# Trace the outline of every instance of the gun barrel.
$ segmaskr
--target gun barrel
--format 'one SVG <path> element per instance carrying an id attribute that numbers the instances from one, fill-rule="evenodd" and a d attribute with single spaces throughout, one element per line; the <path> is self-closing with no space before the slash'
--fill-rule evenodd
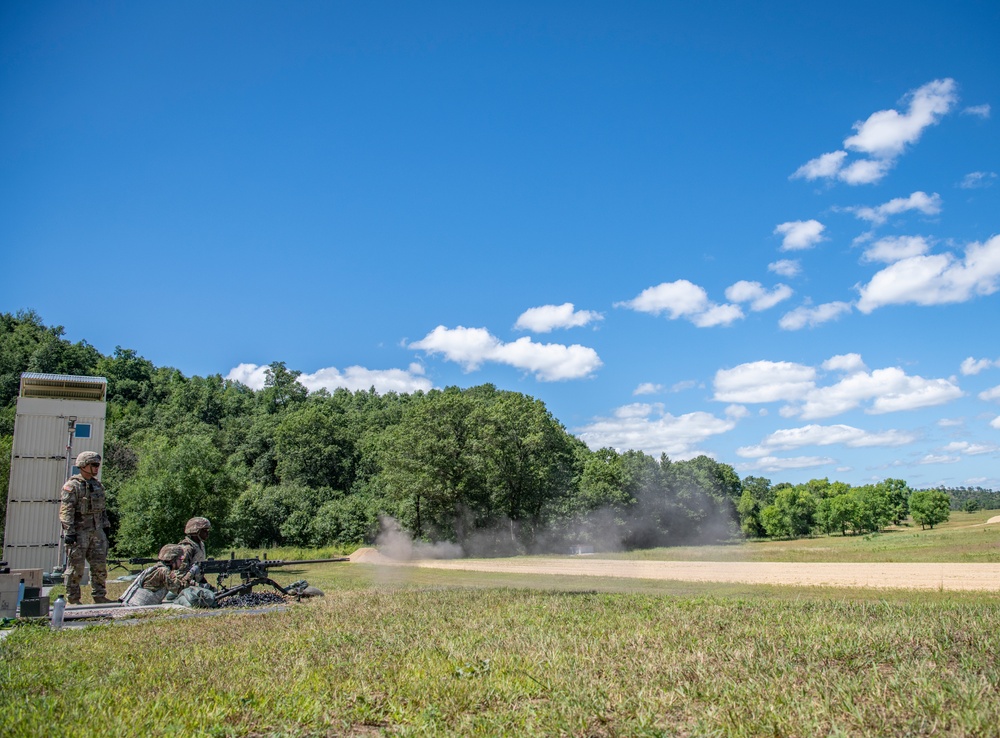
<path id="1" fill-rule="evenodd" d="M 348 562 L 351 560 L 347 557 L 337 557 L 335 558 L 312 559 L 304 560 L 261 561 L 261 563 L 265 565 L 276 566 L 287 566 L 311 564 L 339 562 Z"/>

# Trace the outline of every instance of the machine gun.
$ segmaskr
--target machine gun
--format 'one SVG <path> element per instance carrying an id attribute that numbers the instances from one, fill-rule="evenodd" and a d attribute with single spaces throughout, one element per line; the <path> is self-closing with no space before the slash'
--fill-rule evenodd
<path id="1" fill-rule="evenodd" d="M 197 568 L 196 576 L 217 575 L 216 584 L 218 590 L 215 595 L 216 602 L 228 597 L 251 592 L 255 585 L 268 585 L 285 595 L 300 597 L 307 593 L 308 583 L 302 580 L 284 588 L 268 576 L 270 568 L 289 567 L 300 565 L 321 563 L 350 562 L 348 557 L 302 560 L 268 560 L 265 553 L 264 558 L 236 559 L 234 551 L 229 559 L 209 559 L 196 563 L 192 568 L 192 572 Z M 227 579 L 239 575 L 241 582 L 231 587 L 227 587 Z"/>

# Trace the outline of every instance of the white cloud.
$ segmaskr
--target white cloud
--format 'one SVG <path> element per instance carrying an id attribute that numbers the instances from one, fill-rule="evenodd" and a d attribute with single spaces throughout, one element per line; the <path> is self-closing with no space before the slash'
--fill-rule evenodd
<path id="1" fill-rule="evenodd" d="M 815 179 L 837 179 L 851 185 L 870 184 L 882 180 L 907 146 L 916 142 L 926 128 L 939 122 L 957 103 L 956 84 L 951 78 L 932 81 L 908 93 L 901 102 L 908 107 L 903 114 L 894 109 L 877 111 L 864 120 L 854 124 L 855 133 L 844 140 L 844 148 L 867 157 L 847 163 L 848 151 L 840 150 L 824 154 L 803 164 L 790 178 Z"/>
<path id="2" fill-rule="evenodd" d="M 816 369 L 806 366 L 788 362 L 758 361 L 739 365 L 731 369 L 721 369 L 716 372 L 714 383 L 714 399 L 722 402 L 755 403 L 792 400 L 804 397 L 815 385 Z"/>
<path id="3" fill-rule="evenodd" d="M 704 312 L 691 317 L 691 322 L 700 327 L 711 327 L 728 325 L 744 317 L 744 314 L 739 306 L 730 304 L 724 304 L 720 305 L 714 305 Z"/>
<path id="4" fill-rule="evenodd" d="M 966 174 L 962 181 L 959 183 L 959 187 L 965 189 L 974 189 L 990 187 L 998 176 L 995 172 L 976 171 Z"/>
<path id="5" fill-rule="evenodd" d="M 682 279 L 672 282 L 664 283 L 645 289 L 636 297 L 630 301 L 618 303 L 616 305 L 630 308 L 636 311 L 658 315 L 666 311 L 671 319 L 698 314 L 705 311 L 710 305 L 707 294 L 703 288 L 686 280 Z"/>
<path id="6" fill-rule="evenodd" d="M 561 305 L 547 305 L 530 308 L 520 315 L 514 327 L 517 329 L 530 330 L 537 333 L 546 333 L 558 328 L 580 327 L 604 318 L 600 313 L 584 310 L 575 311 L 573 303 L 568 302 Z"/>
<path id="7" fill-rule="evenodd" d="M 968 455 L 980 455 L 997 452 L 1000 448 L 994 444 L 971 443 L 964 441 L 956 441 L 948 444 L 940 450 L 945 453 L 958 453 Z"/>
<path id="8" fill-rule="evenodd" d="M 859 353 L 850 353 L 848 354 L 836 355 L 825 361 L 820 366 L 827 371 L 837 371 L 847 373 L 854 373 L 868 369 Z"/>
<path id="9" fill-rule="evenodd" d="M 833 416 L 863 406 L 867 414 L 880 414 L 940 405 L 963 396 L 962 390 L 949 379 L 930 379 L 908 375 L 897 366 L 868 372 L 859 354 L 836 355 L 822 364 L 823 368 L 848 374 L 833 384 L 818 387 L 816 368 L 787 362 L 756 361 L 716 372 L 713 399 L 721 402 L 762 403 L 778 401 L 788 403 L 778 411 L 782 417 L 798 416 L 808 420 Z"/>
<path id="10" fill-rule="evenodd" d="M 953 427 L 959 427 L 964 425 L 964 421 L 959 418 L 942 418 L 937 421 L 937 425 L 942 428 Z"/>
<path id="11" fill-rule="evenodd" d="M 816 388 L 808 392 L 801 403 L 795 406 L 796 414 L 805 419 L 815 419 L 833 416 L 860 406 L 864 403 L 870 403 L 864 412 L 871 414 L 880 414 L 929 407 L 944 404 L 963 395 L 961 389 L 947 379 L 928 379 L 918 376 L 910 376 L 897 366 L 868 372 L 857 371 L 832 385 Z"/>
<path id="12" fill-rule="evenodd" d="M 641 312 L 657 315 L 667 313 L 670 319 L 684 317 L 699 327 L 709 327 L 729 324 L 744 317 L 741 309 L 734 304 L 718 305 L 710 301 L 705 290 L 687 280 L 682 279 L 647 288 L 636 297 L 629 301 L 615 303 L 615 307 L 625 307 Z"/>
<path id="13" fill-rule="evenodd" d="M 322 388 L 331 391 L 342 388 L 352 391 L 366 391 L 373 387 L 380 393 L 394 392 L 402 394 L 430 390 L 433 384 L 423 375 L 423 368 L 418 364 L 412 363 L 407 370 L 399 369 L 374 370 L 359 366 L 348 367 L 342 372 L 333 367 L 323 368 L 312 374 L 302 372 L 296 380 L 311 392 Z M 254 389 L 261 389 L 265 386 L 268 367 L 242 363 L 227 373 L 226 379 L 238 381 Z"/>
<path id="14" fill-rule="evenodd" d="M 961 362 L 960 372 L 964 375 L 976 375 L 984 370 L 995 367 L 1000 367 L 1000 358 L 995 360 L 983 359 L 976 359 L 969 357 Z"/>
<path id="15" fill-rule="evenodd" d="M 869 184 L 876 183 L 884 178 L 893 165 L 893 160 L 882 160 L 860 159 L 843 168 L 837 177 L 849 185 Z"/>
<path id="16" fill-rule="evenodd" d="M 788 278 L 792 278 L 798 276 L 802 271 L 799 261 L 784 259 L 773 262 L 768 265 L 768 270 L 779 275 Z"/>
<path id="17" fill-rule="evenodd" d="M 783 235 L 781 249 L 785 251 L 809 249 L 825 239 L 821 236 L 826 226 L 814 219 L 806 221 L 793 221 L 782 223 L 775 227 L 774 234 Z"/>
<path id="18" fill-rule="evenodd" d="M 860 311 L 867 314 L 882 306 L 896 304 L 934 305 L 967 301 L 975 296 L 993 294 L 1000 285 L 1000 236 L 994 236 L 988 242 L 969 244 L 961 261 L 950 253 L 915 256 L 898 261 L 875 274 L 869 282 L 859 288 L 860 298 L 857 304 Z"/>
<path id="19" fill-rule="evenodd" d="M 791 288 L 783 284 L 779 284 L 769 291 L 758 282 L 742 280 L 730 286 L 725 293 L 726 297 L 730 302 L 737 303 L 749 302 L 751 311 L 763 311 L 790 297 L 793 293 Z"/>
<path id="20" fill-rule="evenodd" d="M 769 435 L 758 445 L 738 448 L 736 452 L 739 456 L 750 458 L 768 456 L 778 451 L 786 451 L 811 446 L 843 445 L 852 448 L 875 447 L 897 447 L 909 444 L 918 439 L 914 434 L 896 430 L 873 433 L 848 425 L 834 425 L 824 426 L 812 424 L 803 427 L 779 430 Z"/>
<path id="21" fill-rule="evenodd" d="M 726 417 L 736 420 L 744 418 L 750 415 L 750 411 L 743 405 L 733 404 L 726 407 L 725 412 Z"/>
<path id="22" fill-rule="evenodd" d="M 490 361 L 529 371 L 540 381 L 555 381 L 588 377 L 603 364 L 594 349 L 578 345 L 546 344 L 534 343 L 530 337 L 523 337 L 513 342 L 505 343 L 493 336 L 485 328 L 466 328 L 460 326 L 454 329 L 439 326 L 419 341 L 409 344 L 409 348 L 423 350 L 430 354 L 442 354 L 446 359 L 461 364 L 468 372 L 477 369 L 485 362 Z"/>
<path id="23" fill-rule="evenodd" d="M 863 254 L 863 261 L 868 262 L 894 263 L 903 259 L 926 254 L 930 247 L 925 238 L 918 236 L 899 236 L 882 238 L 869 246 Z"/>
<path id="24" fill-rule="evenodd" d="M 991 107 L 988 103 L 983 105 L 973 106 L 969 106 L 963 109 L 961 112 L 966 115 L 971 115 L 987 119 L 991 116 Z"/>
<path id="25" fill-rule="evenodd" d="M 936 193 L 929 195 L 922 191 L 916 191 L 907 197 L 895 198 L 876 207 L 862 207 L 848 208 L 848 211 L 852 212 L 860 219 L 879 225 L 885 223 L 890 216 L 913 210 L 929 215 L 935 215 L 941 213 L 941 197 Z"/>
<path id="26" fill-rule="evenodd" d="M 847 155 L 846 151 L 839 150 L 821 155 L 803 165 L 791 175 L 790 179 L 802 178 L 810 181 L 821 178 L 829 178 L 835 176 L 840 170 Z"/>
<path id="27" fill-rule="evenodd" d="M 952 456 L 928 454 L 919 460 L 917 463 L 922 465 L 937 464 L 950 464 L 960 462 L 961 458 L 957 456 Z"/>
<path id="28" fill-rule="evenodd" d="M 633 392 L 633 396 L 652 394 L 658 394 L 664 390 L 664 386 L 661 384 L 647 382 L 645 383 L 641 383 Z"/>
<path id="29" fill-rule="evenodd" d="M 705 412 L 696 412 L 675 416 L 665 412 L 661 404 L 649 404 L 635 403 L 617 409 L 612 418 L 599 418 L 574 432 L 592 449 L 610 447 L 622 451 L 633 449 L 655 456 L 665 453 L 673 459 L 681 460 L 695 457 L 705 452 L 698 450 L 698 445 L 713 436 L 728 432 L 736 426 L 735 419 L 722 419 Z"/>
<path id="30" fill-rule="evenodd" d="M 740 471 L 756 471 L 774 473 L 779 473 L 787 470 L 798 469 L 816 468 L 834 464 L 835 460 L 829 457 L 806 456 L 783 458 L 770 456 L 759 459 L 752 463 L 739 465 Z"/>
<path id="31" fill-rule="evenodd" d="M 674 384 L 670 387 L 670 391 L 675 393 L 689 389 L 692 389 L 699 386 L 697 381 L 693 380 L 684 380 Z"/>
<path id="32" fill-rule="evenodd" d="M 909 93 L 907 97 L 909 104 L 908 110 L 902 114 L 893 109 L 879 111 L 870 115 L 867 120 L 854 124 L 856 134 L 844 140 L 845 148 L 881 158 L 894 158 L 901 154 L 907 145 L 915 143 L 926 128 L 939 122 L 940 118 L 949 112 L 957 101 L 956 84 L 951 78 L 932 81 Z"/>
<path id="33" fill-rule="evenodd" d="M 989 423 L 992 428 L 1000 430 L 1000 416 L 999 416 L 995 418 Z"/>
<path id="34" fill-rule="evenodd" d="M 992 401 L 1000 400 L 1000 385 L 983 391 L 978 394 L 979 399 L 987 402 Z"/>
<path id="35" fill-rule="evenodd" d="M 850 303 L 840 301 L 836 301 L 812 307 L 804 306 L 795 309 L 783 315 L 779 321 L 779 327 L 785 330 L 797 330 L 807 327 L 815 327 L 850 312 L 852 308 Z"/>

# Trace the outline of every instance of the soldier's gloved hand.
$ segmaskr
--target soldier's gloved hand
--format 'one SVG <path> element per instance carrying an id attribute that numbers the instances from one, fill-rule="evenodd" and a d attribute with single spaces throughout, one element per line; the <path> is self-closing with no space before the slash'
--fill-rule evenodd
<path id="1" fill-rule="evenodd" d="M 64 540 L 67 545 L 75 545 L 77 542 L 77 533 L 68 533 L 64 535 Z"/>

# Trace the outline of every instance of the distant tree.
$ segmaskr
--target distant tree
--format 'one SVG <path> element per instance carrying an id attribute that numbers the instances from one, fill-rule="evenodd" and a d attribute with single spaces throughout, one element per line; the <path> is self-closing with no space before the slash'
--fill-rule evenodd
<path id="1" fill-rule="evenodd" d="M 934 525 L 948 520 L 950 516 L 950 501 L 947 493 L 937 490 L 926 490 L 913 493 L 909 500 L 910 512 L 915 522 L 919 523 L 922 528 L 928 527 L 932 529 Z"/>
<path id="2" fill-rule="evenodd" d="M 965 501 L 962 507 L 962 510 L 967 513 L 974 513 L 980 509 L 980 503 L 975 499 L 969 499 Z"/>

